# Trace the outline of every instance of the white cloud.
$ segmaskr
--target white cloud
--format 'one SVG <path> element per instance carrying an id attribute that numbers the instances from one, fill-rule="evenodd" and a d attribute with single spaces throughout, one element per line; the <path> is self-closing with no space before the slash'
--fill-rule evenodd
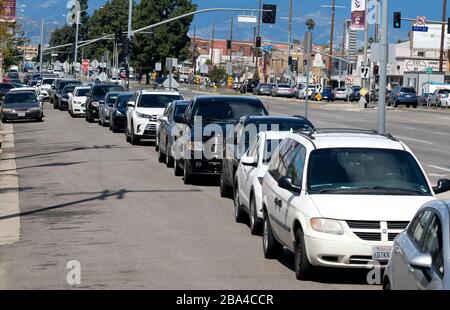
<path id="1" fill-rule="evenodd" d="M 41 8 L 48 8 L 53 5 L 58 3 L 58 1 L 56 0 L 47 0 L 45 1 L 38 6 Z"/>

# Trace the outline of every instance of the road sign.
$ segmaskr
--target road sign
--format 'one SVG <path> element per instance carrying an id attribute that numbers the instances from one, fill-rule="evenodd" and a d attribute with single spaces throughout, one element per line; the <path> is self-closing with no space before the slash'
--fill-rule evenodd
<path id="1" fill-rule="evenodd" d="M 245 23 L 257 23 L 257 18 L 256 16 L 244 15 L 239 15 L 238 18 L 238 22 Z"/>
<path id="2" fill-rule="evenodd" d="M 99 64 L 98 60 L 94 59 L 91 63 L 91 66 L 95 69 L 97 69 L 98 68 L 100 64 Z"/>
<path id="3" fill-rule="evenodd" d="M 354 81 L 353 77 L 351 76 L 347 76 L 345 82 L 346 85 L 353 85 Z"/>
<path id="4" fill-rule="evenodd" d="M 426 23 L 426 17 L 424 16 L 417 16 L 416 21 L 416 25 L 419 26 L 424 26 Z"/>
<path id="5" fill-rule="evenodd" d="M 366 96 L 369 91 L 365 88 L 362 88 L 360 91 L 360 95 L 364 97 Z"/>
<path id="6" fill-rule="evenodd" d="M 163 86 L 166 88 L 171 88 L 169 87 L 175 88 L 179 88 L 179 85 L 173 77 L 172 76 L 172 80 L 170 84 L 170 78 L 168 78 L 163 82 Z"/>
<path id="7" fill-rule="evenodd" d="M 231 62 L 227 62 L 226 65 L 226 74 L 231 75 L 233 74 L 232 65 L 232 63 Z"/>
<path id="8" fill-rule="evenodd" d="M 166 67 L 170 68 L 170 67 L 174 68 L 172 67 L 177 67 L 178 59 L 176 58 L 166 58 Z"/>
<path id="9" fill-rule="evenodd" d="M 108 77 L 107 76 L 105 72 L 102 72 L 102 73 L 98 75 L 98 79 L 102 82 L 106 81 Z"/>
<path id="10" fill-rule="evenodd" d="M 433 68 L 431 67 L 427 67 L 426 70 L 427 75 L 428 74 L 432 74 L 433 72 Z"/>
<path id="11" fill-rule="evenodd" d="M 427 66 L 427 65 L 424 61 L 416 60 L 411 60 L 413 61 L 408 61 L 406 64 L 406 68 L 408 71 L 417 72 L 422 72 L 426 70 Z"/>
<path id="12" fill-rule="evenodd" d="M 428 27 L 426 26 L 413 26 L 412 29 L 413 32 L 428 32 Z"/>
<path id="13" fill-rule="evenodd" d="M 362 79 L 366 79 L 370 78 L 371 72 L 370 73 L 370 68 L 368 67 L 361 67 L 361 77 Z"/>
<path id="14" fill-rule="evenodd" d="M 161 71 L 162 67 L 162 66 L 161 62 L 157 62 L 156 64 L 155 62 L 155 70 L 159 72 Z"/>

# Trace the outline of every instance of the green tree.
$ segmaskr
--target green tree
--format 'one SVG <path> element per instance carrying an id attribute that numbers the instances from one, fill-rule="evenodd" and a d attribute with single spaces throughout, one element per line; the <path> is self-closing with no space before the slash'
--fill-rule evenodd
<path id="1" fill-rule="evenodd" d="M 166 57 L 171 57 L 178 58 L 180 62 L 189 58 L 190 56 L 189 44 L 190 40 L 187 34 L 193 17 L 189 17 L 171 22 L 155 28 L 151 29 L 152 35 L 142 33 L 142 34 L 137 33 L 133 41 L 133 47 L 132 64 L 138 72 L 146 74 L 148 79 L 148 73 L 153 69 L 156 62 L 161 61 L 164 67 Z M 174 17 L 193 11 L 198 7 L 189 0 L 141 0 L 134 13 L 133 28 L 137 29 Z"/>
<path id="2" fill-rule="evenodd" d="M 210 72 L 209 75 L 209 77 L 212 82 L 219 83 L 225 79 L 226 77 L 226 71 L 224 67 L 222 66 L 214 66 Z"/>

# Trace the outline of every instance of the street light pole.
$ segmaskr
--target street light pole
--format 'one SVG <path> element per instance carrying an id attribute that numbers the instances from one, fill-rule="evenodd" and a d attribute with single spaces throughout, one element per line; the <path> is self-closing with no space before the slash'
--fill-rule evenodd
<path id="1" fill-rule="evenodd" d="M 334 34 L 335 14 L 335 9 L 336 11 L 335 4 L 335 0 L 332 0 L 331 8 L 332 12 L 331 17 L 331 24 L 330 39 L 330 43 L 329 47 L 330 47 L 329 53 L 332 57 L 333 53 L 333 44 Z M 329 57 L 328 67 L 329 75 L 329 84 L 331 87 L 332 83 L 332 79 L 333 63 L 333 58 L 331 57 Z"/>
<path id="2" fill-rule="evenodd" d="M 292 23 L 293 5 L 292 0 L 290 0 L 290 4 L 289 23 L 289 27 L 288 32 L 289 30 L 288 41 L 288 59 L 287 74 L 289 78 L 289 81 L 291 81 L 291 63 L 289 63 L 289 61 L 291 57 L 291 50 L 292 32 Z"/>
<path id="3" fill-rule="evenodd" d="M 368 21 L 367 16 L 368 8 L 367 10 L 368 4 L 368 0 L 365 0 L 365 16 L 364 42 L 363 62 L 364 67 L 367 67 L 368 65 L 367 60 L 368 62 L 368 54 L 367 56 L 368 50 Z M 367 87 L 367 79 L 365 79 L 362 81 L 363 87 Z"/>
<path id="4" fill-rule="evenodd" d="M 444 51 L 445 29 L 446 23 L 447 0 L 443 0 L 443 6 L 442 25 L 441 34 L 440 51 L 439 70 L 439 72 L 443 72 Z"/>
<path id="5" fill-rule="evenodd" d="M 74 59 L 74 78 L 76 78 L 77 72 L 77 67 L 78 49 L 78 42 L 79 30 L 80 16 L 81 12 L 79 9 L 76 14 L 76 29 L 75 40 Z"/>
<path id="6" fill-rule="evenodd" d="M 131 55 L 130 50 L 131 46 L 130 45 L 132 38 L 133 34 L 132 29 L 132 22 L 133 4 L 133 0 L 129 0 L 129 4 L 128 23 L 127 39 L 128 53 L 126 59 L 127 66 L 128 70 L 126 72 L 126 89 L 129 90 L 130 77 L 129 77 L 131 61 Z"/>
<path id="7" fill-rule="evenodd" d="M 384 0 L 382 10 L 382 22 L 381 37 L 380 46 L 381 54 L 379 68 L 380 72 L 379 91 L 378 117 L 378 131 L 381 135 L 385 133 L 386 119 L 386 98 L 387 76 L 388 50 L 388 0 Z"/>
<path id="8" fill-rule="evenodd" d="M 40 43 L 40 51 L 39 68 L 39 73 L 43 72 L 42 71 L 43 53 L 44 47 L 43 49 L 44 35 L 44 19 L 42 19 L 41 22 L 41 26 Z"/>

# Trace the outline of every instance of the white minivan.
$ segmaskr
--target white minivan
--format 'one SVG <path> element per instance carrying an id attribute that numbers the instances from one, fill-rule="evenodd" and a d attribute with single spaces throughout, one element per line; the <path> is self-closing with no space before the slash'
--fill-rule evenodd
<path id="1" fill-rule="evenodd" d="M 263 249 L 265 258 L 275 258 L 285 246 L 295 253 L 295 271 L 297 279 L 307 279 L 315 266 L 354 268 L 366 268 L 374 265 L 375 261 L 385 266 L 390 258 L 393 242 L 396 236 L 405 229 L 419 208 L 425 203 L 434 199 L 435 194 L 449 190 L 441 186 L 432 187 L 416 157 L 406 145 L 389 135 L 380 135 L 373 132 L 345 130 L 332 130 L 290 134 L 282 141 L 273 155 L 263 181 Z"/>

